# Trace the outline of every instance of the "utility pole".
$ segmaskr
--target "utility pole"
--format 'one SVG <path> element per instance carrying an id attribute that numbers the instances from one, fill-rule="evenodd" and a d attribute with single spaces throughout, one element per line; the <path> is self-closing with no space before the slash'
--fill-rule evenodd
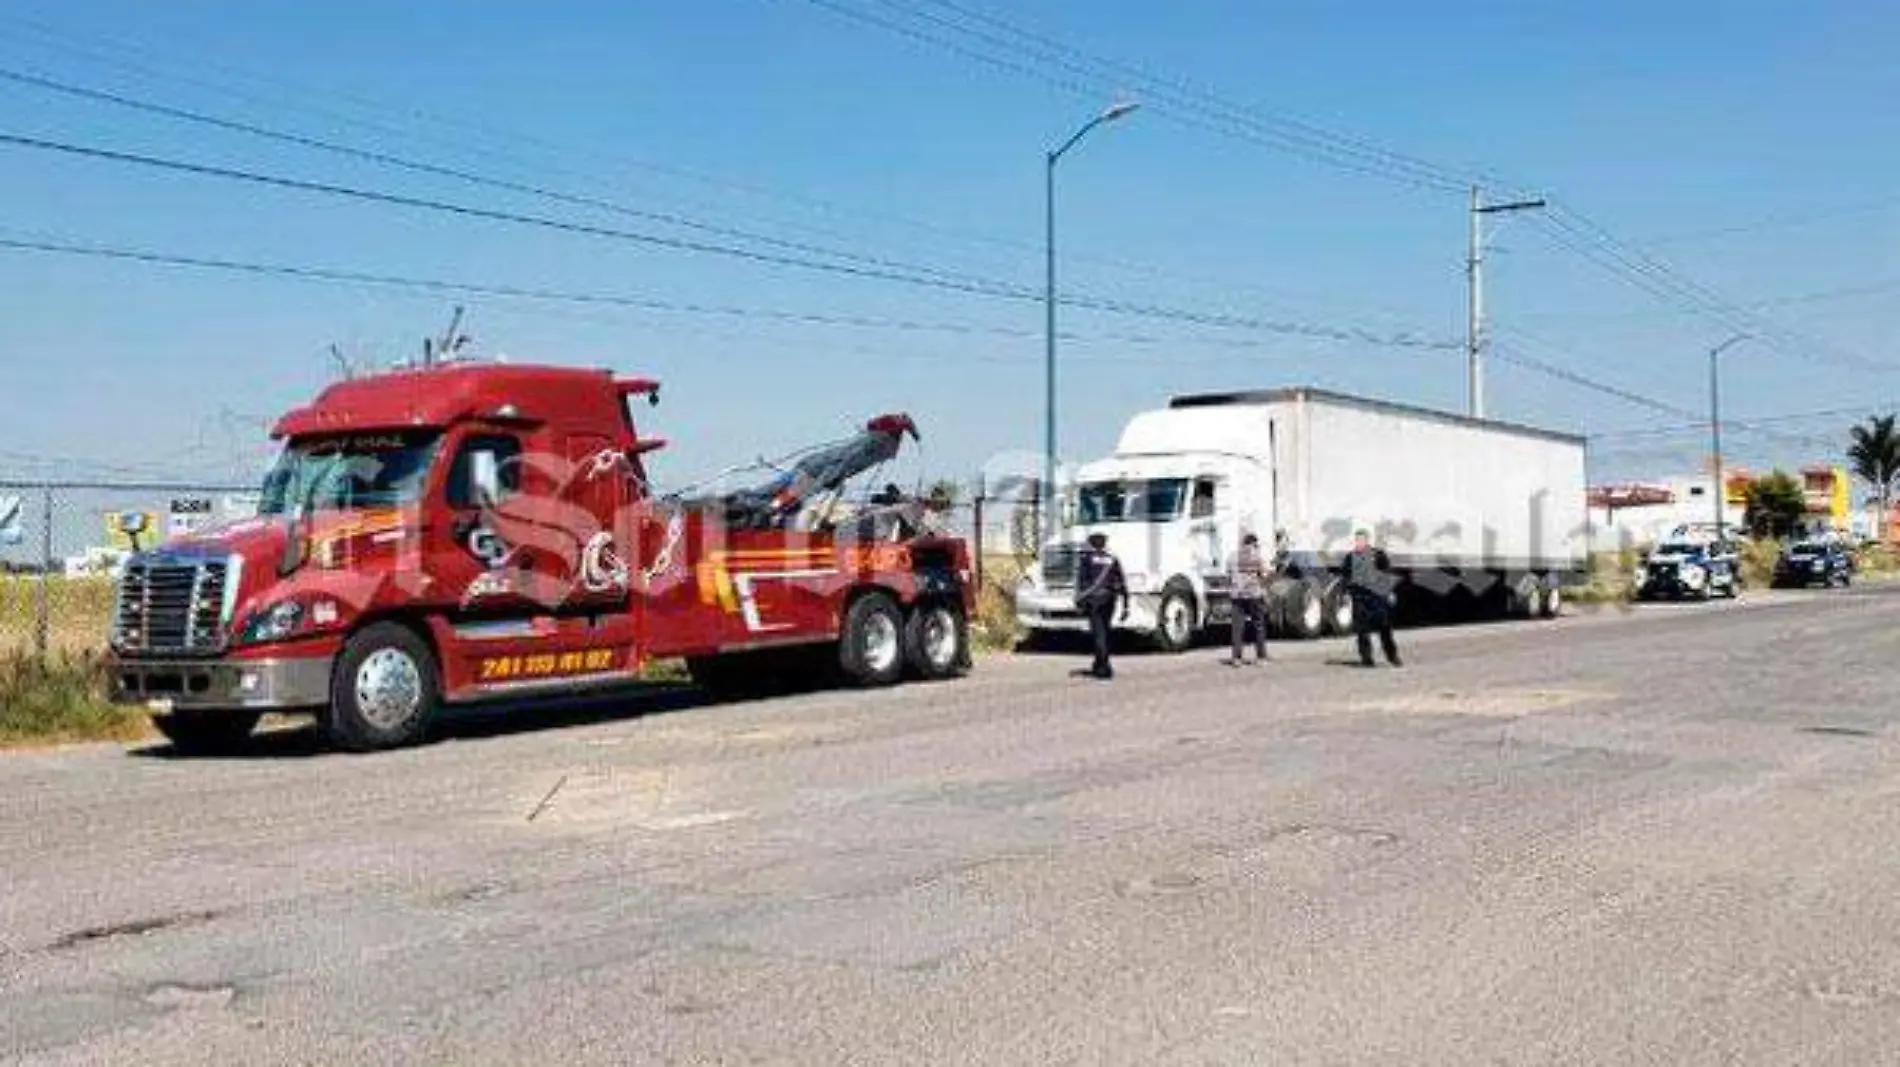
<path id="1" fill-rule="evenodd" d="M 1717 544 L 1725 541 L 1726 488 L 1724 478 L 1720 426 L 1719 387 L 1719 357 L 1726 349 L 1747 339 L 1749 335 L 1736 335 L 1711 349 L 1709 355 L 1710 423 L 1714 485 L 1713 489 L 1716 539 Z"/>
<path id="2" fill-rule="evenodd" d="M 1545 199 L 1539 198 L 1489 205 L 1484 204 L 1481 188 L 1474 184 L 1470 192 L 1467 268 L 1468 297 L 1467 348 L 1467 368 L 1468 414 L 1474 418 L 1485 418 L 1483 360 L 1487 339 L 1485 335 L 1482 274 L 1484 245 L 1481 219 L 1486 215 L 1540 209 L 1546 206 Z"/>

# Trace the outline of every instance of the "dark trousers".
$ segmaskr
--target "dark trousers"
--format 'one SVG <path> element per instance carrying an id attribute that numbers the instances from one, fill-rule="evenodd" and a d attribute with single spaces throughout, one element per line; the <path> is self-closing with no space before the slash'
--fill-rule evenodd
<path id="1" fill-rule="evenodd" d="M 1091 672 L 1099 677 L 1111 677 L 1113 672 L 1110 662 L 1110 643 L 1115 604 L 1110 602 L 1103 604 L 1090 604 L 1084 608 L 1088 616 L 1094 652 L 1094 657 Z"/>
<path id="2" fill-rule="evenodd" d="M 1391 625 L 1389 605 L 1381 598 L 1360 597 L 1355 599 L 1354 608 L 1357 649 L 1361 662 L 1367 665 L 1373 665 L 1372 638 L 1374 634 L 1378 636 L 1383 654 L 1389 663 L 1396 665 L 1401 661 Z"/>
<path id="3" fill-rule="evenodd" d="M 1266 624 L 1263 600 L 1257 597 L 1232 599 L 1231 635 L 1232 658 L 1237 661 L 1243 658 L 1245 628 L 1251 623 L 1254 630 L 1254 642 L 1257 658 L 1261 660 L 1267 659 L 1265 638 Z"/>

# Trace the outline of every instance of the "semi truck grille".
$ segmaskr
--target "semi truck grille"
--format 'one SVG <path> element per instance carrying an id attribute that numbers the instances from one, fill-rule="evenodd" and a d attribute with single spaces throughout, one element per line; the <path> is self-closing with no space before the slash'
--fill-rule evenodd
<path id="1" fill-rule="evenodd" d="M 120 652 L 154 654 L 206 654 L 220 652 L 224 645 L 223 609 L 228 566 L 224 560 L 204 560 L 193 562 L 129 562 L 119 583 L 113 640 Z"/>
<path id="2" fill-rule="evenodd" d="M 1069 546 L 1059 546 L 1045 549 L 1041 561 L 1041 571 L 1044 584 L 1051 587 L 1073 586 L 1076 579 L 1079 552 L 1076 548 Z"/>

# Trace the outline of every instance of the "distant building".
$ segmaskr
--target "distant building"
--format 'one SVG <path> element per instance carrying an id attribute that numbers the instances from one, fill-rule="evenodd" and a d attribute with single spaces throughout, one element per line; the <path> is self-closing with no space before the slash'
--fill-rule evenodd
<path id="1" fill-rule="evenodd" d="M 1712 528 L 1716 521 L 1713 475 L 1704 474 L 1589 488 L 1587 502 L 1594 546 L 1605 550 L 1622 545 L 1651 545 L 1680 527 Z M 1851 480 L 1845 467 L 1816 465 L 1803 468 L 1799 474 L 1811 530 L 1846 533 L 1854 526 Z M 1740 530 L 1745 520 L 1748 488 L 1757 475 L 1743 468 L 1725 471 L 1722 524 Z"/>

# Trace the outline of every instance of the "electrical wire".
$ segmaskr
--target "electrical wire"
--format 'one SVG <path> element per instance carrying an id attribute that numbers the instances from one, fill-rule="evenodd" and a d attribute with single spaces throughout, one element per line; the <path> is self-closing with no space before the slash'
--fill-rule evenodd
<path id="1" fill-rule="evenodd" d="M 783 266 L 1020 302 L 1040 302 L 1044 295 L 1018 284 L 987 280 L 967 281 L 882 268 L 857 266 L 583 223 L 552 217 L 339 184 L 0 132 L 1 145 L 348 199 L 629 242 L 679 251 L 712 254 L 768 265 Z M 1427 340 L 1408 333 L 1383 335 L 1370 330 L 1340 328 L 1220 313 L 1201 312 L 1071 293 L 1060 298 L 1063 305 L 1112 314 L 1176 321 L 1220 328 L 1259 331 L 1404 348 L 1456 349 L 1456 342 Z"/>
<path id="2" fill-rule="evenodd" d="M 1043 336 L 1035 330 L 960 322 L 850 316 L 672 301 L 631 295 L 452 280 L 314 266 L 271 263 L 45 239 L 0 237 L 0 249 L 201 269 L 282 278 L 581 305 L 597 305 L 701 315 L 770 320 L 811 325 L 1024 338 Z M 1168 309 L 1092 303 L 1077 305 L 1119 314 L 1188 319 L 1202 325 L 1277 333 L 1327 341 L 1354 341 L 1403 348 L 1457 348 L 1455 342 L 1427 342 L 1417 338 L 1362 336 L 1343 330 L 1230 316 L 1205 316 Z M 1270 343 L 1240 338 L 1186 338 L 1144 334 L 1062 332 L 1057 338 L 1143 345 L 1202 345 L 1244 348 L 1265 347 Z"/>

